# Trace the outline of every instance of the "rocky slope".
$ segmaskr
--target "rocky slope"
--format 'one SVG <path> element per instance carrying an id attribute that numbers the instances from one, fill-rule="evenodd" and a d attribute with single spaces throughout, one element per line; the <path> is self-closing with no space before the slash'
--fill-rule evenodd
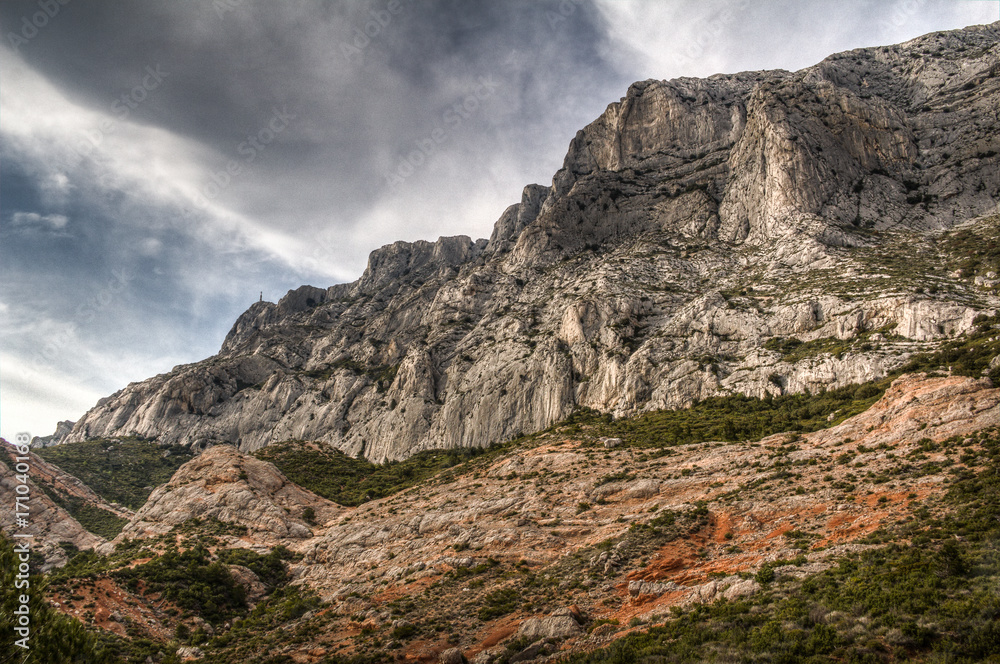
<path id="1" fill-rule="evenodd" d="M 66 508 L 84 506 L 94 512 L 102 513 L 123 519 L 133 516 L 132 511 L 117 504 L 109 503 L 78 479 L 32 453 L 27 454 L 27 461 L 4 441 L 0 445 L 0 502 L 8 507 L 0 516 L 0 531 L 7 533 L 24 533 L 32 535 L 32 549 L 43 558 L 42 569 L 49 569 L 66 563 L 69 557 L 63 543 L 79 549 L 91 549 L 104 542 L 104 538 L 87 530 Z M 28 495 L 26 525 L 18 525 L 14 507 L 17 495 Z M 18 493 L 18 485 L 28 485 L 28 494 Z M 19 473 L 20 463 L 27 463 L 27 473 Z"/>
<path id="2" fill-rule="evenodd" d="M 806 434 L 783 433 L 755 441 L 669 445 L 603 441 L 600 424 L 571 424 L 478 457 L 403 492 L 353 508 L 338 507 L 288 483 L 273 467 L 226 446 L 217 446 L 183 466 L 168 485 L 159 488 L 116 541 L 115 551 L 143 546 L 139 563 L 178 542 L 183 549 L 204 540 L 217 548 L 285 545 L 298 555 L 289 565 L 293 586 L 319 594 L 312 610 L 290 614 L 280 598 L 270 605 L 281 621 L 264 630 L 253 627 L 262 610 L 246 618 L 249 629 L 234 621 L 207 627 L 216 637 L 184 651 L 207 661 L 268 661 L 280 655 L 297 662 L 341 661 L 335 657 L 360 657 L 357 661 L 490 662 L 538 661 L 590 651 L 662 623 L 671 612 L 721 600 L 747 600 L 768 591 L 771 579 L 790 583 L 836 567 L 841 559 L 879 546 L 871 533 L 932 515 L 940 520 L 949 508 L 941 499 L 959 480 L 990 469 L 986 440 L 1000 434 L 1000 391 L 986 379 L 908 374 L 897 379 L 871 408 L 828 429 Z M 162 642 L 189 615 L 171 611 L 165 595 L 126 589 L 119 573 L 92 573 L 90 584 L 71 585 L 78 601 L 64 609 L 84 618 L 78 606 L 91 606 L 93 623 L 126 635 L 117 611 L 142 616 L 142 632 Z M 208 540 L 197 538 L 211 515 L 239 531 L 213 529 Z M 315 506 L 316 523 L 308 527 L 300 517 L 302 506 Z M 992 504 L 981 483 L 972 498 Z M 57 596 L 61 607 L 70 593 L 64 587 Z"/>
<path id="3" fill-rule="evenodd" d="M 293 540 L 311 537 L 313 524 L 323 525 L 338 515 L 338 506 L 290 482 L 270 464 L 241 454 L 232 446 L 216 446 L 182 466 L 168 483 L 154 490 L 147 502 L 135 515 L 116 540 L 156 536 L 169 532 L 171 528 L 194 519 L 213 519 L 245 528 L 247 540 L 255 546 L 270 547 L 289 538 Z M 314 515 L 307 520 L 303 513 Z M 114 548 L 107 548 L 109 554 Z"/>
<path id="4" fill-rule="evenodd" d="M 489 241 L 458 237 L 389 245 L 373 252 L 359 281 L 325 289 L 303 286 L 274 303 L 255 303 L 236 321 L 217 356 L 134 384 L 100 401 L 61 441 L 133 434 L 197 447 L 229 442 L 246 452 L 286 439 L 316 440 L 375 461 L 402 459 L 425 449 L 484 446 L 547 427 L 581 406 L 621 415 L 649 409 L 682 406 L 717 393 L 767 394 L 835 387 L 884 375 L 916 350 L 968 329 L 975 315 L 999 306 L 995 259 L 961 269 L 969 255 L 953 241 L 957 233 L 995 239 L 1000 233 L 1000 138 L 1000 23 L 919 37 L 905 44 L 845 52 L 799 72 L 775 71 L 639 82 L 575 137 L 550 187 L 533 185 L 499 218 Z M 818 351 L 791 357 L 765 342 L 810 341 Z"/>

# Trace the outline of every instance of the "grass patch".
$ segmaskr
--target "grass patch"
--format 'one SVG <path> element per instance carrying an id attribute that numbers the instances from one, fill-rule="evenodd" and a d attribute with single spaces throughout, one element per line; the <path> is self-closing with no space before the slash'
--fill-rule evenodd
<path id="1" fill-rule="evenodd" d="M 152 441 L 132 439 L 95 439 L 87 441 L 54 446 L 37 450 L 39 456 L 79 479 L 104 499 L 134 509 L 140 508 L 155 487 L 167 482 L 178 468 L 194 456 L 189 450 L 181 445 L 161 446 Z"/>
<path id="2" fill-rule="evenodd" d="M 887 379 L 859 386 L 849 386 L 816 394 L 791 394 L 761 399 L 739 395 L 709 398 L 687 409 L 657 411 L 626 419 L 616 420 L 595 411 L 582 410 L 571 418 L 573 424 L 594 426 L 598 435 L 619 437 L 633 446 L 658 448 L 711 441 L 757 440 L 768 435 L 790 431 L 808 432 L 828 427 L 865 410 L 881 396 L 891 381 Z"/>
<path id="3" fill-rule="evenodd" d="M 45 482 L 39 476 L 34 475 L 31 480 L 57 505 L 65 510 L 74 518 L 88 531 L 107 539 L 114 539 L 129 521 L 109 511 L 88 503 L 77 497 L 66 494 L 55 487 Z M 14 472 L 14 463 L 9 454 L 0 454 L 0 462 L 4 463 Z"/>
<path id="4" fill-rule="evenodd" d="M 308 443 L 301 441 L 287 441 L 270 445 L 254 453 L 257 458 L 272 463 L 293 482 L 341 505 L 354 506 L 395 493 L 420 483 L 440 472 L 458 465 L 482 453 L 481 449 L 465 449 L 426 451 L 402 461 L 378 465 L 361 458 L 355 459 L 322 443 Z"/>

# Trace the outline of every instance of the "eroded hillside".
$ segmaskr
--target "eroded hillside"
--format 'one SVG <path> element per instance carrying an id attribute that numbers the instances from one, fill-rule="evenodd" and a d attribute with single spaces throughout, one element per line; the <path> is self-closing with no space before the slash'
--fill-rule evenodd
<path id="1" fill-rule="evenodd" d="M 623 663 L 642 648 L 696 662 L 710 652 L 745 652 L 733 639 L 733 619 L 763 657 L 783 653 L 789 642 L 767 636 L 775 620 L 794 631 L 798 652 L 834 656 L 868 653 L 879 661 L 936 647 L 972 648 L 955 625 L 978 621 L 975 613 L 933 617 L 937 601 L 967 602 L 1000 574 L 988 547 L 1000 498 L 995 485 L 996 454 L 1000 454 L 1000 390 L 986 379 L 906 373 L 887 386 L 860 385 L 850 405 L 874 404 L 841 422 L 823 394 L 796 405 L 789 417 L 830 419 L 827 427 L 814 432 L 780 433 L 754 441 L 671 441 L 672 419 L 683 415 L 692 431 L 722 411 L 684 411 L 618 421 L 587 411 L 548 431 L 494 448 L 354 507 L 339 506 L 291 483 L 273 466 L 226 446 L 213 447 L 181 468 L 167 484 L 157 488 L 114 542 L 81 554 L 52 578 L 48 596 L 57 609 L 102 630 L 108 648 L 124 653 L 171 651 L 215 662 L 262 661 L 330 662 L 451 661 L 456 647 L 469 662 L 503 662 L 582 657 L 608 646 Z M 877 575 L 906 573 L 914 564 L 930 588 L 907 588 L 909 607 L 886 616 L 881 604 L 892 591 Z M 729 418 L 738 425 L 747 413 L 760 420 L 766 407 L 731 399 Z M 842 596 L 845 582 L 860 576 L 871 597 Z M 694 628 L 716 645 L 693 647 L 682 632 Z M 287 443 L 286 456 L 309 444 Z M 981 326 L 986 340 L 997 331 L 988 323 Z"/>

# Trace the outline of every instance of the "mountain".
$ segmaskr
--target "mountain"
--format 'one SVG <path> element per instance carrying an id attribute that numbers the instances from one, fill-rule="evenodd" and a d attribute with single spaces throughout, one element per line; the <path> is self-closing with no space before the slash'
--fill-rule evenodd
<path id="1" fill-rule="evenodd" d="M 59 442 L 131 435 L 199 448 L 230 442 L 246 453 L 286 439 L 321 441 L 348 454 L 379 462 L 403 459 L 426 449 L 481 447 L 543 429 L 582 407 L 619 415 L 688 405 L 718 394 L 774 395 L 836 388 L 884 376 L 914 353 L 970 329 L 975 315 L 996 311 L 1000 188 L 1000 23 L 923 36 L 901 45 L 848 51 L 797 72 L 769 71 L 634 83 L 624 97 L 576 135 L 550 187 L 530 185 L 496 223 L 489 241 L 460 236 L 388 245 L 372 252 L 365 273 L 351 284 L 293 289 L 277 303 L 255 303 L 236 321 L 216 356 L 131 385 L 97 403 Z"/>
<path id="2" fill-rule="evenodd" d="M 1000 655 L 1000 559 L 1000 213 L 999 22 L 838 55 L 799 72 L 763 72 L 639 83 L 576 137 L 550 188 L 531 184 L 497 222 L 490 240 L 452 238 L 390 245 L 374 251 L 360 280 L 323 289 L 303 285 L 275 303 L 256 303 L 236 321 L 217 356 L 126 387 L 25 453 L 0 444 L 0 503 L 27 503 L 27 518 L 10 511 L 0 519 L 0 627 L 12 634 L 24 563 L 30 570 L 32 661 L 264 664 L 514 663 L 995 661 Z M 4 639 L 0 660 L 25 657 Z"/>

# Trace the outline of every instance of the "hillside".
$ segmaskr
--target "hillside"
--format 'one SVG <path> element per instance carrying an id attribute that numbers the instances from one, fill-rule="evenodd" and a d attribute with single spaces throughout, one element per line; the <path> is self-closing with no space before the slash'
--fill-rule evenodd
<path id="1" fill-rule="evenodd" d="M 213 662 L 435 662 L 455 647 L 470 661 L 496 663 L 555 656 L 560 661 L 633 661 L 639 652 L 691 662 L 726 653 L 740 661 L 830 661 L 866 656 L 869 661 L 921 660 L 943 649 L 976 662 L 997 654 L 992 589 L 1000 572 L 989 545 L 997 531 L 996 455 L 1000 452 L 1000 392 L 988 379 L 904 374 L 867 410 L 818 431 L 774 434 L 756 441 L 701 442 L 695 433 L 714 413 L 682 410 L 694 434 L 690 442 L 671 441 L 656 417 L 612 421 L 586 412 L 550 430 L 496 447 L 357 507 L 338 507 L 292 485 L 272 466 L 220 445 L 189 462 L 153 495 L 114 543 L 80 554 L 51 578 L 47 593 L 57 609 L 100 629 L 108 652 L 137 657 L 172 649 Z M 795 410 L 809 418 L 810 402 Z"/>

